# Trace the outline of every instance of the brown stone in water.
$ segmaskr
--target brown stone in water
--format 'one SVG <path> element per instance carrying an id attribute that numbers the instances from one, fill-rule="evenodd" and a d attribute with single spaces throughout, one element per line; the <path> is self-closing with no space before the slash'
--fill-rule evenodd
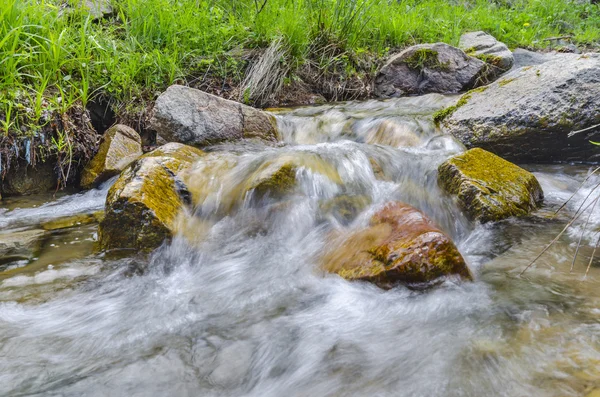
<path id="1" fill-rule="evenodd" d="M 323 258 L 323 267 L 326 271 L 338 274 L 348 280 L 361 280 L 371 282 L 383 288 L 389 288 L 396 284 L 415 284 L 430 283 L 442 277 L 455 275 L 467 280 L 472 280 L 472 276 L 463 258 L 452 241 L 440 230 L 420 211 L 406 204 L 398 202 L 391 202 L 373 216 L 368 227 L 337 243 Z"/>

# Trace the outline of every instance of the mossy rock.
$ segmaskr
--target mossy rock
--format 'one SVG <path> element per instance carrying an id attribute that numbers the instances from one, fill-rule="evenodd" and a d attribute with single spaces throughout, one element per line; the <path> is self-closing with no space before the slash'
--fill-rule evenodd
<path id="1" fill-rule="evenodd" d="M 533 174 L 491 153 L 481 149 L 475 148 L 454 157 L 440 165 L 438 169 L 438 181 L 441 188 L 450 194 L 456 196 L 461 207 L 471 218 L 482 222 L 497 221 L 514 216 L 523 216 L 538 208 L 543 203 L 543 192 L 539 183 Z"/>
<path id="2" fill-rule="evenodd" d="M 94 187 L 113 176 L 117 175 L 130 164 L 143 154 L 142 150 L 141 139 L 138 133 L 129 127 L 122 125 L 115 125 L 105 132 L 99 147 L 98 151 L 91 161 L 87 164 L 82 173 L 80 183 L 82 187 L 88 189 Z"/>
<path id="3" fill-rule="evenodd" d="M 280 197 L 286 194 L 292 193 L 296 186 L 296 173 L 301 168 L 305 168 L 313 172 L 318 173 L 326 177 L 334 183 L 341 183 L 341 177 L 334 167 L 319 157 L 311 154 L 298 152 L 293 154 L 281 156 L 271 161 L 266 161 L 252 174 L 247 178 L 242 196 L 243 197 L 252 191 L 255 198 L 259 199 L 268 195 L 272 197 Z"/>
<path id="4" fill-rule="evenodd" d="M 200 150 L 176 143 L 170 143 L 141 157 L 122 173 L 110 190 L 107 197 L 104 220 L 100 223 L 99 234 L 99 241 L 101 249 L 132 249 L 146 251 L 156 248 L 164 241 L 170 239 L 175 229 L 175 220 L 180 210 L 190 197 L 182 175 L 204 153 Z"/>
<path id="5" fill-rule="evenodd" d="M 400 202 L 391 202 L 373 216 L 368 227 L 352 234 L 348 237 L 344 236 L 332 244 L 333 248 L 323 256 L 323 268 L 329 272 L 336 273 L 346 279 L 369 281 L 383 288 L 389 288 L 399 283 L 417 286 L 425 286 L 434 283 L 447 276 L 457 276 L 466 280 L 471 280 L 472 276 L 463 258 L 450 238 L 437 228 L 429 218 L 415 208 Z"/>

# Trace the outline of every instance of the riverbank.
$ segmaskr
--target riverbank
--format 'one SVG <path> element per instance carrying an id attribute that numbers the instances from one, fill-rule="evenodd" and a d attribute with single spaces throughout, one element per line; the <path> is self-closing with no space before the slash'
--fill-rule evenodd
<path id="1" fill-rule="evenodd" d="M 4 176 L 18 165 L 56 163 L 57 187 L 78 179 L 78 173 L 96 151 L 98 135 L 115 122 L 121 122 L 143 133 L 154 99 L 172 83 L 185 84 L 223 97 L 261 107 L 371 98 L 373 77 L 388 55 L 415 43 L 440 41 L 455 45 L 464 31 L 485 30 L 510 47 L 568 50 L 570 44 L 594 49 L 600 37 L 600 7 L 594 4 L 553 0 L 541 2 L 527 0 L 515 2 L 462 1 L 450 2 L 436 0 L 391 2 L 371 0 L 237 1 L 181 1 L 176 4 L 166 0 L 104 1 L 71 2 L 2 0 L 0 18 L 0 61 L 0 171 Z"/>

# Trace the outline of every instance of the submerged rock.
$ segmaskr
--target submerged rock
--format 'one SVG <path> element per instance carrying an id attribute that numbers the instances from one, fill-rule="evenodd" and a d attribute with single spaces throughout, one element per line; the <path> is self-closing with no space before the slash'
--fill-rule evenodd
<path id="1" fill-rule="evenodd" d="M 100 248 L 105 249 L 125 249 L 150 250 L 159 246 L 163 241 L 172 237 L 175 219 L 182 207 L 189 199 L 189 193 L 183 179 L 184 172 L 192 166 L 193 162 L 202 156 L 203 152 L 192 147 L 176 143 L 170 143 L 143 156 L 124 171 L 109 191 L 106 202 L 104 220 L 100 223 L 99 234 Z"/>
<path id="2" fill-rule="evenodd" d="M 373 216 L 368 227 L 334 243 L 332 248 L 323 258 L 323 267 L 326 271 L 338 274 L 347 280 L 362 280 L 372 282 L 383 288 L 388 288 L 397 283 L 414 284 L 430 283 L 442 277 L 454 275 L 470 280 L 472 276 L 463 258 L 452 241 L 441 231 L 420 211 L 406 204 L 398 202 L 390 202 Z"/>
<path id="3" fill-rule="evenodd" d="M 104 211 L 99 211 L 89 214 L 78 214 L 51 220 L 41 223 L 42 229 L 49 231 L 68 228 L 99 222 L 104 218 Z"/>
<path id="4" fill-rule="evenodd" d="M 511 69 L 514 63 L 514 58 L 512 53 L 505 44 L 498 41 L 491 35 L 481 31 L 464 33 L 460 39 L 459 46 L 466 54 L 472 56 L 481 60 L 488 64 L 492 68 L 489 73 L 490 76 L 497 76 Z"/>
<path id="5" fill-rule="evenodd" d="M 121 125 L 115 125 L 108 130 L 104 134 L 97 153 L 84 169 L 81 178 L 80 183 L 82 187 L 88 189 L 94 187 L 113 176 L 117 175 L 131 163 L 143 154 L 141 142 L 141 138 L 137 132 L 127 126 Z"/>
<path id="6" fill-rule="evenodd" d="M 417 146 L 421 143 L 421 139 L 408 125 L 396 122 L 392 120 L 384 120 L 375 128 L 374 128 L 367 134 L 366 143 L 371 144 L 377 144 L 386 145 L 394 147 L 412 147 Z"/>
<path id="7" fill-rule="evenodd" d="M 237 163 L 240 159 L 231 153 L 217 152 L 209 153 L 201 159 L 190 173 L 188 180 L 188 184 L 193 203 L 197 206 L 203 206 L 205 211 L 226 214 L 243 203 L 250 204 L 260 203 L 264 199 L 280 199 L 295 192 L 300 184 L 298 176 L 305 172 L 311 172 L 322 176 L 332 183 L 341 184 L 341 178 L 336 168 L 319 156 L 314 154 L 299 151 L 261 160 L 255 163 Z"/>
<path id="8" fill-rule="evenodd" d="M 599 130 L 593 127 L 600 123 L 600 54 L 564 54 L 560 58 L 534 66 L 521 68 L 506 75 L 483 91 L 470 93 L 469 97 L 438 119 L 444 132 L 451 133 L 469 148 L 479 147 L 512 161 L 554 162 L 559 161 L 597 161 L 600 157 L 597 147 L 590 144 L 591 134 Z M 586 132 L 570 137 L 568 133 L 588 128 Z"/>
<path id="9" fill-rule="evenodd" d="M 14 232 L 0 233 L 0 264 L 18 260 L 34 258 L 35 253 L 39 248 L 41 244 L 41 240 L 45 233 L 44 230 L 35 230 L 18 231 Z"/>
<path id="10" fill-rule="evenodd" d="M 354 220 L 361 211 L 371 203 L 371 198 L 366 195 L 340 195 L 321 203 L 320 208 L 323 213 L 332 216 L 343 224 L 348 224 Z"/>
<path id="11" fill-rule="evenodd" d="M 168 141 L 177 142 L 202 147 L 222 142 L 240 140 L 246 138 L 257 138 L 265 141 L 276 142 L 279 138 L 274 117 L 266 112 L 235 102 L 223 99 L 196 89 L 178 85 L 172 85 L 156 101 L 151 122 L 151 128 Z"/>
<path id="12" fill-rule="evenodd" d="M 57 187 L 57 176 L 54 170 L 54 165 L 51 161 L 39 162 L 34 166 L 28 165 L 25 161 L 20 161 L 17 166 L 11 167 L 0 184 L 0 194 L 3 196 L 10 196 L 27 195 L 43 193 L 51 190 Z"/>
<path id="13" fill-rule="evenodd" d="M 481 149 L 472 149 L 464 153 L 453 157 L 438 167 L 438 181 L 443 190 L 457 196 L 460 206 L 471 218 L 484 222 L 501 220 L 513 216 L 523 216 L 538 208 L 543 203 L 543 192 L 539 183 L 533 174 L 493 154 Z"/>
<path id="14" fill-rule="evenodd" d="M 409 95 L 419 95 L 429 93 L 438 93 L 453 94 L 473 88 L 485 82 L 485 74 L 488 69 L 483 61 L 469 56 L 459 49 L 443 43 L 425 44 L 413 46 L 392 57 L 376 76 L 374 90 L 376 96 L 388 98 Z"/>

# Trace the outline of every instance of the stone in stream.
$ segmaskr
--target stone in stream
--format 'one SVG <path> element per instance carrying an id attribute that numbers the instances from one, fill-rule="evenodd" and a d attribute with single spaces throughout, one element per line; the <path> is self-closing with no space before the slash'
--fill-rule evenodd
<path id="1" fill-rule="evenodd" d="M 41 244 L 41 239 L 45 234 L 44 230 L 34 229 L 35 230 L 30 230 L 2 233 L 0 235 L 0 264 L 16 260 L 26 259 L 30 259 L 34 257 L 35 253 L 39 248 Z"/>
<path id="2" fill-rule="evenodd" d="M 0 181 L 0 194 L 7 197 L 12 196 L 27 195 L 43 193 L 51 190 L 57 188 L 57 176 L 54 170 L 54 163 L 51 161 L 43 162 L 39 162 L 34 166 L 29 165 L 23 161 L 19 161 L 17 166 L 14 166 L 9 169 L 3 180 Z"/>
<path id="3" fill-rule="evenodd" d="M 336 184 L 342 184 L 341 178 L 336 168 L 318 155 L 299 151 L 278 156 L 273 158 L 263 159 L 260 163 L 239 168 L 238 159 L 232 153 L 215 152 L 209 153 L 201 159 L 191 171 L 187 182 L 194 205 L 206 205 L 215 211 L 226 214 L 243 203 L 255 203 L 267 198 L 280 199 L 287 195 L 294 193 L 298 187 L 297 173 L 305 171 L 321 175 L 329 181 Z"/>
<path id="4" fill-rule="evenodd" d="M 490 73 L 497 76 L 511 69 L 514 63 L 514 58 L 512 53 L 505 44 L 500 42 L 491 35 L 481 31 L 469 32 L 464 34 L 460 37 L 459 46 L 465 53 L 481 60 L 487 63 L 492 69 Z"/>
<path id="5" fill-rule="evenodd" d="M 538 208 L 543 203 L 543 192 L 539 183 L 533 174 L 491 153 L 476 148 L 451 158 L 438 167 L 438 181 L 441 188 L 450 194 L 456 196 L 461 207 L 471 218 L 482 222 L 497 221 L 514 216 L 523 216 Z"/>
<path id="6" fill-rule="evenodd" d="M 412 147 L 417 146 L 421 143 L 421 139 L 410 127 L 405 124 L 399 123 L 392 120 L 384 120 L 378 125 L 369 131 L 366 138 L 366 143 L 371 144 L 377 144 L 386 145 L 394 147 Z"/>
<path id="7" fill-rule="evenodd" d="M 185 184 L 183 174 L 205 153 L 195 148 L 177 143 L 169 143 L 141 157 L 120 174 L 118 179 L 108 192 L 105 209 L 105 217 L 99 225 L 99 244 L 102 249 L 133 249 L 147 251 L 155 248 L 171 237 L 175 229 L 175 219 L 182 207 L 189 199 L 189 193 Z"/>
<path id="8" fill-rule="evenodd" d="M 98 151 L 91 161 L 87 164 L 82 173 L 80 183 L 82 187 L 87 189 L 92 188 L 105 181 L 111 177 L 117 175 L 130 164 L 142 155 L 142 143 L 141 138 L 137 132 L 127 126 L 121 125 L 115 125 L 105 132 L 100 143 Z"/>
<path id="9" fill-rule="evenodd" d="M 413 46 L 392 57 L 378 73 L 375 80 L 374 91 L 377 96 L 385 98 L 432 93 L 452 94 L 471 89 L 487 82 L 489 69 L 483 61 L 469 56 L 459 49 L 443 43 L 423 44 Z"/>
<path id="10" fill-rule="evenodd" d="M 583 161 L 597 161 L 600 157 L 600 150 L 588 141 L 594 140 L 593 133 L 600 130 L 600 107 L 600 54 L 563 54 L 555 59 L 535 66 L 524 67 L 507 74 L 484 90 L 471 92 L 461 98 L 458 104 L 438 113 L 436 118 L 444 132 L 454 134 L 467 148 L 480 147 L 511 161 L 530 162 Z M 587 129 L 569 138 L 569 132 Z"/>
<path id="11" fill-rule="evenodd" d="M 97 212 L 86 214 L 78 214 L 54 219 L 41 223 L 42 229 L 49 231 L 62 229 L 89 224 L 102 221 L 104 217 L 104 211 L 97 211 Z"/>
<path id="12" fill-rule="evenodd" d="M 199 147 L 230 141 L 236 141 L 246 138 L 256 138 L 270 142 L 278 141 L 279 137 L 274 116 L 262 111 L 242 104 L 217 97 L 199 90 L 179 85 L 172 85 L 157 98 L 149 127 L 168 141 L 182 143 Z"/>
<path id="13" fill-rule="evenodd" d="M 360 280 L 372 282 L 383 288 L 389 288 L 398 283 L 413 285 L 425 285 L 446 276 L 457 276 L 470 281 L 472 276 L 463 258 L 452 241 L 440 230 L 420 211 L 406 204 L 398 202 L 391 202 L 386 205 L 372 217 L 368 227 L 349 236 L 343 236 L 332 244 L 330 249 L 323 257 L 323 267 L 326 271 L 338 274 L 348 280 Z"/>

